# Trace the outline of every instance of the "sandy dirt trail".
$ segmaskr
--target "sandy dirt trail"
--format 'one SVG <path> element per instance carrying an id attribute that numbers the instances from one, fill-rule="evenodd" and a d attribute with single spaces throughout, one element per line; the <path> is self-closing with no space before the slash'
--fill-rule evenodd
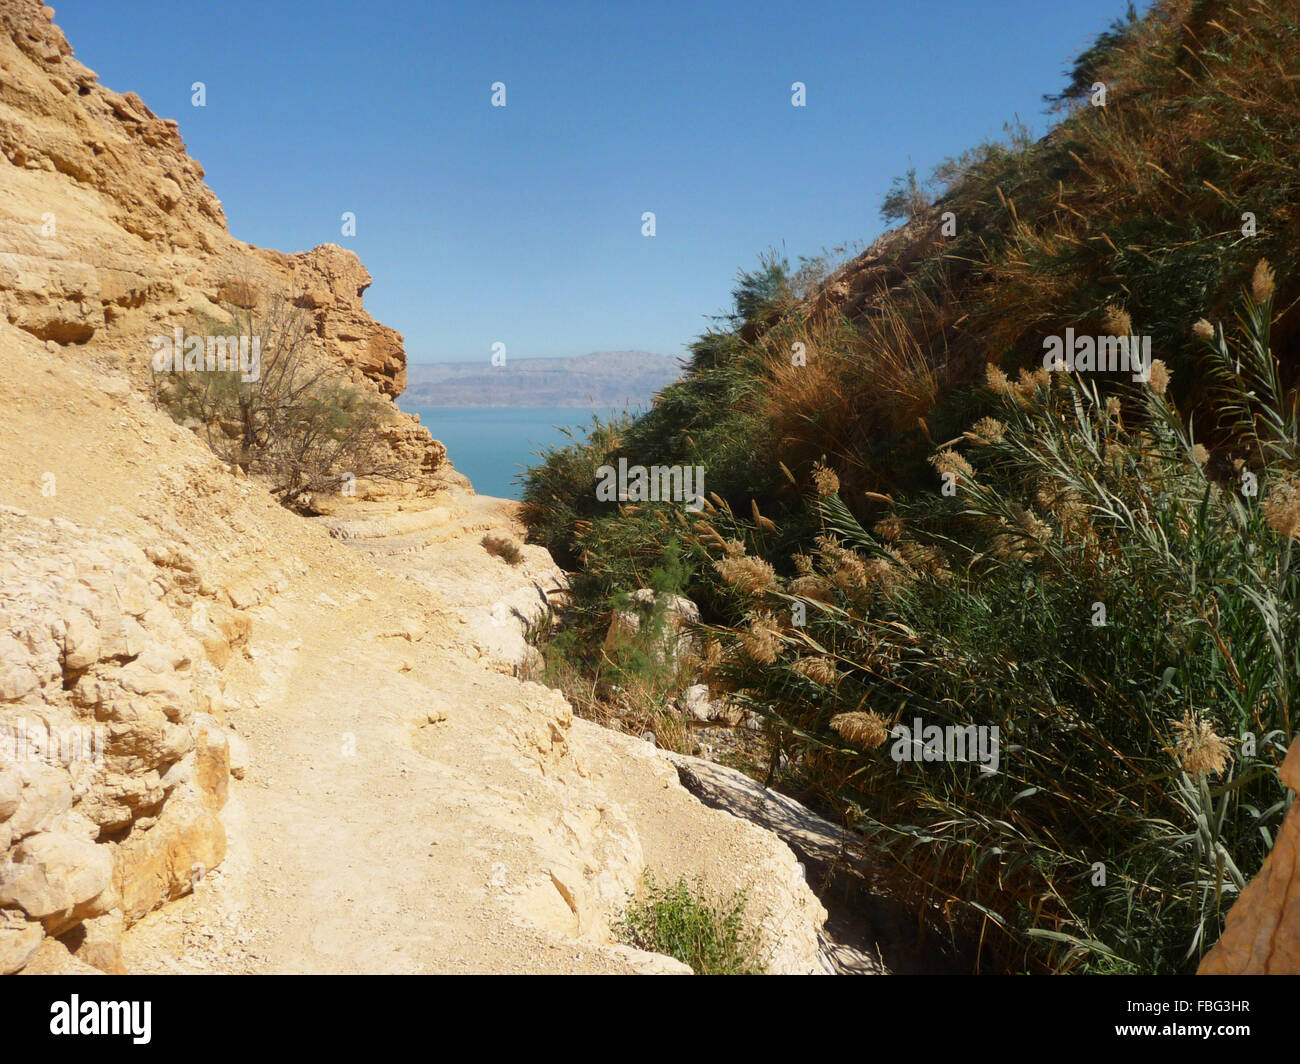
<path id="1" fill-rule="evenodd" d="M 405 674 L 397 670 L 420 661 L 420 644 L 374 630 L 372 602 L 349 606 L 282 599 L 258 618 L 262 639 L 276 648 L 256 655 L 257 670 L 271 679 L 254 692 L 259 707 L 238 720 L 252 753 L 244 781 L 234 783 L 226 814 L 231 849 L 227 860 L 200 883 L 193 899 L 149 918 L 131 933 L 127 964 L 157 970 L 284 972 L 564 971 L 633 970 L 592 948 L 566 946 L 531 927 L 510 905 L 511 876 L 528 863 L 530 842 L 516 833 L 531 820 L 510 813 L 538 781 L 531 765 L 476 739 L 471 728 L 453 723 L 469 700 L 499 698 L 515 682 L 466 661 L 422 662 Z M 166 957 L 167 938 L 180 934 L 180 956 Z"/>
<path id="2" fill-rule="evenodd" d="M 427 508 L 422 532 L 419 506 L 405 510 L 395 537 L 358 540 L 344 583 L 323 591 L 291 588 L 257 611 L 251 659 L 232 665 L 231 684 L 250 708 L 235 719 L 251 753 L 243 781 L 233 781 L 225 813 L 231 849 L 222 866 L 204 875 L 191 898 L 147 918 L 128 934 L 126 964 L 135 971 L 252 972 L 621 972 L 682 970 L 675 961 L 610 944 L 607 923 L 648 866 L 662 875 L 686 872 L 727 888 L 756 880 L 781 968 L 814 970 L 821 909 L 785 845 L 752 825 L 706 808 L 678 785 L 675 770 L 648 744 L 576 720 L 559 694 L 515 679 L 501 656 L 523 646 L 513 615 L 556 575 L 546 557 L 517 575 L 478 546 L 481 526 L 502 520 L 500 503 L 470 496 L 455 508 Z"/>
<path id="3" fill-rule="evenodd" d="M 231 473 L 203 445 L 124 384 L 83 363 L 48 359 L 45 348 L 21 338 L 4 353 L 13 384 L 0 434 L 0 500 L 41 518 L 149 544 L 163 537 L 199 559 L 204 575 L 197 603 L 230 604 L 252 627 L 219 673 L 223 695 L 211 711 L 247 750 L 222 810 L 228 852 L 217 868 L 193 868 L 194 891 L 134 923 L 122 942 L 126 968 L 135 972 L 590 972 L 683 971 L 676 961 L 612 944 L 609 926 L 648 870 L 660 880 L 700 876 L 718 893 L 747 887 L 776 972 L 821 972 L 820 928 L 826 915 L 790 849 L 768 831 L 701 803 L 680 785 L 675 767 L 649 743 L 575 719 L 560 693 L 515 677 L 528 650 L 523 633 L 562 576 L 545 550 L 527 545 L 517 567 L 485 551 L 484 531 L 519 536 L 508 505 L 452 483 L 429 499 L 347 504 L 337 516 L 308 520 L 284 511 L 258 486 Z M 42 470 L 57 478 L 58 495 L 41 495 Z M 193 609 L 184 605 L 176 618 L 192 627 Z"/>

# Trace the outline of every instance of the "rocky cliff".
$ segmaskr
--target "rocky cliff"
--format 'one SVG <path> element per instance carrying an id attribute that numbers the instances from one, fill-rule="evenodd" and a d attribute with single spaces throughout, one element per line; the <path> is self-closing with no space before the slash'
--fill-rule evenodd
<path id="1" fill-rule="evenodd" d="M 151 338 L 202 313 L 220 317 L 224 308 L 269 291 L 282 291 L 314 322 L 313 355 L 352 381 L 392 398 L 405 388 L 405 356 L 400 333 L 371 319 L 362 303 L 372 278 L 353 253 L 330 243 L 296 255 L 255 248 L 230 236 L 220 201 L 203 181 L 203 167 L 186 153 L 176 120 L 159 118 L 135 93 L 112 93 L 76 58 L 48 8 L 23 0 L 0 2 L 0 151 L 6 161 L 0 199 L 0 318 L 57 350 L 95 345 L 82 355 L 139 383 L 150 373 Z M 423 470 L 428 492 L 446 453 L 414 419 L 399 417 L 391 446 Z"/>

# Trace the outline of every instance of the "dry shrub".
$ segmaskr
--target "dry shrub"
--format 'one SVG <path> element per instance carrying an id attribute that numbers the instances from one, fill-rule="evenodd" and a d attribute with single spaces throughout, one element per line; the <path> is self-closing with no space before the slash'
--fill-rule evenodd
<path id="1" fill-rule="evenodd" d="M 806 466 L 824 455 L 849 492 L 876 487 L 863 458 L 872 440 L 914 427 L 935 405 L 943 387 L 947 362 L 943 336 L 948 313 L 929 297 L 914 291 L 905 296 L 886 290 L 876 295 L 856 321 L 801 322 L 796 330 L 773 330 L 763 341 L 763 370 L 769 381 L 759 413 L 772 425 L 781 450 L 780 456 L 789 466 Z M 794 343 L 803 343 L 807 364 L 794 364 L 792 352 Z"/>
<path id="2" fill-rule="evenodd" d="M 355 384 L 341 374 L 336 364 L 318 348 L 313 318 L 293 303 L 286 289 L 262 289 L 245 277 L 223 284 L 231 300 L 224 308 L 226 321 L 198 314 L 186 324 L 186 334 L 204 340 L 203 370 L 154 370 L 154 399 L 182 424 L 194 425 L 220 460 L 264 481 L 284 507 L 311 512 L 314 496 L 338 492 L 357 480 L 410 481 L 419 474 L 391 448 L 389 438 L 398 415 L 396 407 L 369 383 Z M 247 344 L 249 358 L 256 341 L 259 360 L 243 374 L 231 360 L 223 367 L 216 359 L 215 344 Z"/>
<path id="3" fill-rule="evenodd" d="M 512 566 L 518 566 L 523 560 L 523 555 L 519 546 L 512 538 L 492 533 L 486 533 L 480 543 L 490 555 L 501 558 Z"/>

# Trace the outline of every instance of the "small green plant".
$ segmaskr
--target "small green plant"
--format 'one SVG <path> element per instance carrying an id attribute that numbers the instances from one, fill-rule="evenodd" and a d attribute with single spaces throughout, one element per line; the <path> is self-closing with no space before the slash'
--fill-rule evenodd
<path id="1" fill-rule="evenodd" d="M 672 956 L 702 975 L 752 975 L 765 973 L 760 934 L 751 928 L 746 917 L 746 892 L 742 890 L 725 897 L 708 895 L 701 881 L 691 884 L 682 876 L 673 884 L 660 886 L 648 871 L 644 880 L 645 896 L 630 902 L 615 930 L 621 941 L 637 948 Z"/>

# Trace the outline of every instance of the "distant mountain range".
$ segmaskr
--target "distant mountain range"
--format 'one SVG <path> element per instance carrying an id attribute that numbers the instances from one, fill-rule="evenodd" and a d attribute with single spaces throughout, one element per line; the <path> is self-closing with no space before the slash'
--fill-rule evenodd
<path id="1" fill-rule="evenodd" d="M 640 351 L 608 351 L 560 358 L 507 359 L 505 366 L 492 366 L 489 361 L 467 363 L 407 364 L 407 387 L 400 400 L 402 408 L 429 407 L 477 408 L 488 407 L 542 407 L 616 409 L 646 405 L 655 393 L 681 375 L 682 367 L 677 358 Z"/>

